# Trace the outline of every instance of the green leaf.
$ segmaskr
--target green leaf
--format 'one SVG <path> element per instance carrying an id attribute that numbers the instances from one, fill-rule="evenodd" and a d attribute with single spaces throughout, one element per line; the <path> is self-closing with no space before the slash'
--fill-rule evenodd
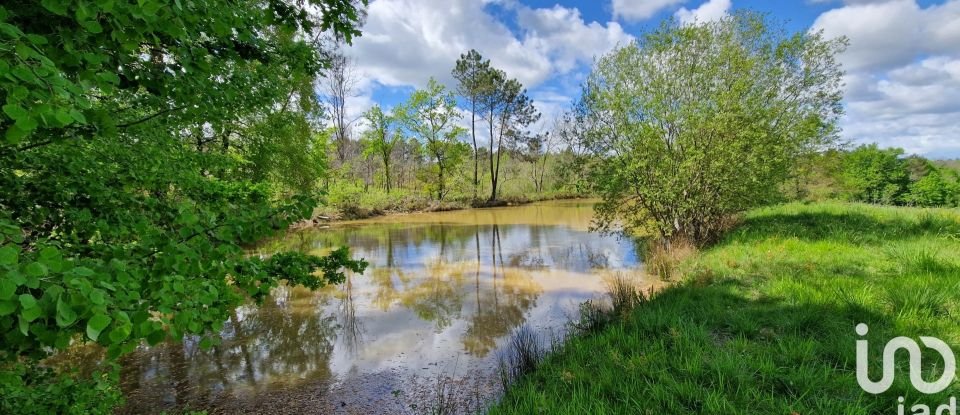
<path id="1" fill-rule="evenodd" d="M 28 112 L 24 108 L 19 105 L 15 104 L 7 104 L 2 106 L 2 111 L 15 121 L 29 116 Z"/>
<path id="2" fill-rule="evenodd" d="M 113 343 L 119 343 L 126 339 L 130 334 L 132 326 L 128 323 L 115 328 L 109 334 L 109 340 Z"/>
<path id="3" fill-rule="evenodd" d="M 56 319 L 58 326 L 65 327 L 69 326 L 75 322 L 77 318 L 77 315 L 70 305 L 61 299 L 59 299 L 57 303 L 57 315 Z"/>
<path id="4" fill-rule="evenodd" d="M 110 323 L 112 321 L 110 317 L 104 314 L 96 314 L 87 322 L 86 333 L 88 337 L 92 340 L 96 341 L 101 333 Z"/>
<path id="5" fill-rule="evenodd" d="M 97 305 L 101 305 L 105 304 L 105 297 L 103 291 L 97 289 L 93 289 L 89 294 L 89 299 L 91 303 Z"/>
<path id="6" fill-rule="evenodd" d="M 31 322 L 37 319 L 42 313 L 42 308 L 37 306 L 27 308 L 26 307 L 21 310 L 21 315 L 26 321 Z"/>
<path id="7" fill-rule="evenodd" d="M 48 268 L 44 265 L 38 262 L 34 262 L 27 265 L 24 270 L 28 276 L 37 277 L 42 277 L 48 274 Z"/>
<path id="8" fill-rule="evenodd" d="M 15 293 L 18 286 L 11 278 L 6 276 L 0 279 L 0 300 L 9 300 L 13 298 Z"/>
<path id="9" fill-rule="evenodd" d="M 0 300 L 0 316 L 5 316 L 13 313 L 17 308 L 17 302 L 10 300 Z"/>
<path id="10" fill-rule="evenodd" d="M 103 29 L 101 25 L 95 20 L 89 20 L 87 21 L 83 21 L 81 24 L 86 30 L 92 33 L 101 33 Z"/>
<path id="11" fill-rule="evenodd" d="M 21 305 L 24 309 L 33 308 L 37 306 L 37 302 L 35 297 L 28 293 L 24 293 L 19 296 L 19 300 Z"/>
<path id="12" fill-rule="evenodd" d="M 52 12 L 58 15 L 65 16 L 67 15 L 67 7 L 68 3 L 63 0 L 42 0 L 41 3 L 43 7 Z"/>
<path id="13" fill-rule="evenodd" d="M 82 267 L 78 267 L 71 269 L 70 273 L 76 276 L 81 276 L 86 277 L 94 275 L 94 271 L 89 268 L 80 266 Z"/>
<path id="14" fill-rule="evenodd" d="M 39 254 L 39 261 L 51 271 L 58 272 L 62 270 L 62 256 L 59 250 L 54 247 L 46 247 L 41 250 Z"/>
<path id="15" fill-rule="evenodd" d="M 13 246 L 6 246 L 0 247 L 0 265 L 15 265 L 18 261 L 18 249 Z"/>
<path id="16" fill-rule="evenodd" d="M 15 125 L 8 128 L 4 134 L 7 142 L 11 144 L 16 144 L 23 140 L 30 132 L 22 129 Z"/>
<path id="17" fill-rule="evenodd" d="M 19 329 L 21 333 L 25 336 L 27 336 L 29 332 L 29 330 L 30 322 L 25 319 L 23 315 L 22 315 L 18 317 L 19 325 Z"/>

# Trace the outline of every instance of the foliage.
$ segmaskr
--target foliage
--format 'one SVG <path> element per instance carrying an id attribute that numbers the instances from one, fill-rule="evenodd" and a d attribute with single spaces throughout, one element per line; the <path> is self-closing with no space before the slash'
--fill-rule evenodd
<path id="1" fill-rule="evenodd" d="M 874 144 L 859 146 L 844 157 L 843 170 L 842 176 L 847 198 L 850 200 L 871 203 L 894 204 L 900 201 L 906 192 L 909 181 L 909 176 L 906 165 L 901 158 L 903 151 L 897 148 L 881 149 Z"/>
<path id="2" fill-rule="evenodd" d="M 110 413 L 111 409 L 121 400 L 121 393 L 112 374 L 104 373 L 95 374 L 89 380 L 76 377 L 64 377 L 48 368 L 31 366 L 21 363 L 16 363 L 6 368 L 0 375 L 0 413 L 27 415 L 64 414 Z M 86 403 L 90 406 L 77 407 L 78 402 Z"/>
<path id="3" fill-rule="evenodd" d="M 491 69 L 490 73 L 484 78 L 487 85 L 487 94 L 481 97 L 482 107 L 486 109 L 489 131 L 489 152 L 491 193 L 488 201 L 496 201 L 500 182 L 500 171 L 502 155 L 506 146 L 530 140 L 532 136 L 527 129 L 540 118 L 540 114 L 520 82 L 515 79 L 508 79 L 503 71 L 496 69 Z M 496 139 L 496 149 L 493 145 Z"/>
<path id="4" fill-rule="evenodd" d="M 858 322 L 869 324 L 870 373 L 877 377 L 884 345 L 896 336 L 941 338 L 957 351 L 960 330 L 954 320 L 960 304 L 960 217 L 955 210 L 888 207 L 837 203 L 791 204 L 755 210 L 746 214 L 742 224 L 713 246 L 689 258 L 683 265 L 684 279 L 637 306 L 626 319 L 617 319 L 595 332 L 567 339 L 531 373 L 521 378 L 488 413 L 495 414 L 659 413 L 764 414 L 897 414 L 898 397 L 903 396 L 908 407 L 915 403 L 940 405 L 959 392 L 957 383 L 937 395 L 920 394 L 910 383 L 907 365 L 898 365 L 892 389 L 878 396 L 865 393 L 854 379 Z M 924 379 L 934 379 L 944 370 L 935 357 L 922 367 Z"/>
<path id="5" fill-rule="evenodd" d="M 960 183 L 957 173 L 952 173 L 952 181 L 945 176 L 951 175 L 952 172 L 942 171 L 933 167 L 929 172 L 918 180 L 910 184 L 907 193 L 904 197 L 904 201 L 910 205 L 926 207 L 948 207 L 960 205 Z"/>
<path id="6" fill-rule="evenodd" d="M 108 359 L 115 359 L 145 341 L 151 344 L 190 335 L 201 336 L 203 348 L 212 345 L 229 311 L 249 298 L 260 299 L 282 279 L 312 287 L 341 280 L 344 269 L 360 271 L 365 262 L 352 260 L 342 249 L 324 258 L 282 253 L 268 258 L 246 257 L 244 248 L 310 215 L 316 204 L 316 180 L 323 175 L 323 138 L 315 133 L 312 85 L 326 64 L 315 35 L 330 29 L 345 40 L 357 34 L 358 5 L 349 0 L 315 0 L 302 3 L 209 0 L 185 2 L 75 2 L 47 0 L 41 2 L 13 1 L 0 7 L 0 99 L 4 102 L 0 125 L 5 137 L 0 146 L 0 366 L 3 396 L 22 396 L 23 401 L 4 401 L 4 412 L 23 413 L 40 393 L 59 393 L 49 404 L 85 413 L 107 412 L 115 400 L 101 399 L 76 384 L 101 384 L 105 379 L 80 380 L 65 374 L 44 374 L 39 362 L 51 354 L 88 341 L 105 346 Z"/>
<path id="7" fill-rule="evenodd" d="M 476 120 L 478 114 L 485 111 L 483 106 L 493 88 L 491 81 L 492 68 L 489 60 L 484 60 L 478 51 L 471 49 L 457 60 L 451 75 L 458 81 L 457 93 L 466 100 L 470 107 L 471 125 L 471 135 L 473 146 L 474 165 L 473 178 L 473 197 L 477 199 L 477 189 L 479 185 L 479 151 L 477 139 Z"/>
<path id="8" fill-rule="evenodd" d="M 366 157 L 375 156 L 379 158 L 383 165 L 385 179 L 384 181 L 386 193 L 390 193 L 391 189 L 391 162 L 393 153 L 398 143 L 404 138 L 391 129 L 395 121 L 393 116 L 383 112 L 379 105 L 375 105 L 363 115 L 369 123 L 369 128 L 361 140 L 363 148 L 363 155 Z"/>
<path id="9" fill-rule="evenodd" d="M 785 180 L 796 158 L 833 141 L 841 108 L 841 70 L 834 56 L 844 48 L 845 40 L 824 40 L 819 33 L 787 33 L 760 15 L 742 11 L 718 21 L 692 25 L 668 23 L 642 36 L 633 44 L 615 50 L 598 61 L 584 87 L 581 119 L 586 130 L 581 139 L 594 155 L 602 159 L 592 171 L 592 179 L 603 202 L 598 207 L 598 226 L 605 230 L 622 225 L 666 237 L 681 237 L 700 244 L 715 237 L 731 214 L 779 199 L 779 185 Z"/>
<path id="10" fill-rule="evenodd" d="M 435 163 L 434 169 L 435 179 L 432 184 L 437 196 L 437 200 L 442 200 L 449 191 L 446 185 L 450 170 L 459 165 L 467 151 L 465 144 L 459 141 L 459 137 L 466 131 L 455 123 L 461 117 L 452 93 L 436 80 L 431 78 L 426 89 L 417 90 L 412 93 L 407 102 L 397 107 L 394 112 L 399 122 L 407 133 L 417 138 L 422 143 L 424 151 Z"/>

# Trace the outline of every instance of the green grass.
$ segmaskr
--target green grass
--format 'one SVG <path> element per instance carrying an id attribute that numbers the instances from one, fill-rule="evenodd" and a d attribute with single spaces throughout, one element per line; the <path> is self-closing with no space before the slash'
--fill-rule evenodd
<path id="1" fill-rule="evenodd" d="M 315 211 L 313 216 L 322 216 L 337 219 L 360 219 L 396 213 L 456 210 L 485 205 L 490 191 L 481 189 L 477 200 L 472 199 L 472 194 L 466 194 L 462 191 L 452 192 L 441 201 L 435 200 L 435 195 L 408 189 L 394 189 L 389 193 L 377 186 L 364 186 L 359 183 L 341 182 L 331 186 L 325 199 L 326 203 Z M 495 205 L 520 204 L 538 201 L 582 197 L 586 195 L 560 190 L 551 190 L 540 193 L 532 192 L 522 192 L 515 188 L 507 186 L 498 195 L 498 201 Z"/>
<path id="2" fill-rule="evenodd" d="M 913 390 L 908 377 L 906 354 L 898 355 L 897 379 L 890 390 L 878 396 L 865 393 L 857 384 L 855 374 L 855 324 L 868 323 L 872 380 L 879 378 L 880 354 L 885 342 L 897 336 L 932 336 L 941 338 L 960 353 L 960 211 L 825 203 L 809 205 L 791 204 L 752 211 L 724 240 L 683 262 L 684 279 L 628 314 L 596 331 L 571 338 L 537 368 L 512 385 L 491 414 L 573 413 L 728 414 L 897 414 L 897 396 L 906 396 L 907 414 L 916 401 L 934 407 L 959 394 L 958 382 L 938 395 L 924 395 Z M 935 352 L 924 349 L 925 378 L 931 380 L 941 374 L 942 361 Z"/>

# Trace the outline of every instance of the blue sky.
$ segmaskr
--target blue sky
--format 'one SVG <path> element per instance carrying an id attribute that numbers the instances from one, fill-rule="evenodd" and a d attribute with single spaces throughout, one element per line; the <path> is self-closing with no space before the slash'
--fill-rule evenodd
<path id="1" fill-rule="evenodd" d="M 355 96 L 348 103 L 350 112 L 357 116 L 376 102 L 388 108 L 405 99 L 413 88 L 422 87 L 430 76 L 452 86 L 450 70 L 459 54 L 473 48 L 528 87 L 547 124 L 579 94 L 579 86 L 595 58 L 626 42 L 671 16 L 680 20 L 713 20 L 739 8 L 766 12 L 785 23 L 789 31 L 823 30 L 828 36 L 848 36 L 852 46 L 839 58 L 847 71 L 845 103 L 848 112 L 842 122 L 842 138 L 853 143 L 873 142 L 936 158 L 960 158 L 960 0 L 599 0 L 595 1 L 505 0 L 372 0 L 363 34 L 348 51 L 355 63 L 358 81 Z"/>

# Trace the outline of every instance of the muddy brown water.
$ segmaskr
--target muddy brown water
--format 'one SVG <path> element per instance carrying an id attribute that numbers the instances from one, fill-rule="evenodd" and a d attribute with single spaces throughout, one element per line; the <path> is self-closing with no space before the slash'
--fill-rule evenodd
<path id="1" fill-rule="evenodd" d="M 267 254 L 284 248 L 319 253 L 340 245 L 349 245 L 355 258 L 364 258 L 371 264 L 363 274 L 351 275 L 345 283 L 313 292 L 297 287 L 278 287 L 262 306 L 239 307 L 224 326 L 222 344 L 202 351 L 195 340 L 144 347 L 123 359 L 122 386 L 128 401 L 123 413 L 179 412 L 190 407 L 216 413 L 416 413 L 437 405 L 436 396 L 447 394 L 463 408 L 478 408 L 498 393 L 498 361 L 511 334 L 524 325 L 539 333 L 562 333 L 582 302 L 602 295 L 605 279 L 616 272 L 631 272 L 640 264 L 633 241 L 589 232 L 593 202 L 580 200 L 544 202 L 522 206 L 395 216 L 335 224 L 328 228 L 300 230 L 261 245 L 253 254 Z"/>

